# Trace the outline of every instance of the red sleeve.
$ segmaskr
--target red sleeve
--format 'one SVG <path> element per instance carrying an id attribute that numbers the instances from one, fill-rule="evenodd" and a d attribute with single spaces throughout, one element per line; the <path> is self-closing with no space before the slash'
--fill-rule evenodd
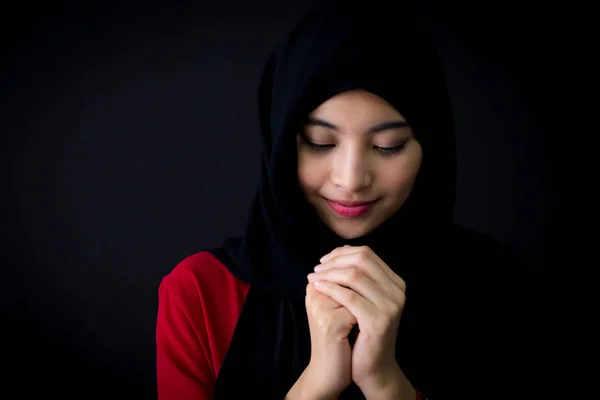
<path id="1" fill-rule="evenodd" d="M 215 258 L 209 252 L 201 252 L 187 258 L 177 265 L 170 274 L 164 277 L 160 285 L 158 296 L 159 300 L 156 330 L 158 399 L 196 400 L 213 398 L 215 380 L 227 350 L 249 286 L 235 277 Z"/>

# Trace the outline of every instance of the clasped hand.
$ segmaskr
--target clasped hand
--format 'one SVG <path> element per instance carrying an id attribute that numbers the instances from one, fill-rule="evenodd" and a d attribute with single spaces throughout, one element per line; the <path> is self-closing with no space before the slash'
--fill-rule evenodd
<path id="1" fill-rule="evenodd" d="M 309 287 L 311 283 L 318 292 L 327 296 L 349 311 L 354 317 L 360 329 L 352 350 L 351 361 L 351 378 L 363 391 L 385 386 L 402 374 L 395 358 L 395 347 L 399 323 L 406 300 L 406 283 L 401 277 L 394 273 L 388 265 L 368 247 L 343 246 L 335 249 L 320 259 L 321 264 L 314 268 L 315 272 L 308 275 Z"/>

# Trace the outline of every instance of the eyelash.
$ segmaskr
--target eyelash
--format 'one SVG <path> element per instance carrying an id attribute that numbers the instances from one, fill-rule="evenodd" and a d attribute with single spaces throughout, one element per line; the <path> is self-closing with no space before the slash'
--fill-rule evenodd
<path id="1" fill-rule="evenodd" d="M 385 156 L 390 156 L 395 155 L 402 151 L 405 146 L 407 142 L 401 144 L 393 147 L 382 147 L 374 146 L 374 149 L 380 153 Z M 323 145 L 321 144 L 317 144 L 307 141 L 306 142 L 310 151 L 318 153 L 326 152 L 331 148 L 336 145 L 330 144 Z"/>

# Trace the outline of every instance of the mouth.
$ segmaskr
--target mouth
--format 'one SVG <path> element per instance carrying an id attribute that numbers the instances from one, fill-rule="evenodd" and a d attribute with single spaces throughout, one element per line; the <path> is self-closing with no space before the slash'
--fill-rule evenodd
<path id="1" fill-rule="evenodd" d="M 325 198 L 325 199 L 335 213 L 343 217 L 350 218 L 356 218 L 362 216 L 372 209 L 373 206 L 378 199 L 370 201 L 355 201 L 333 200 Z"/>

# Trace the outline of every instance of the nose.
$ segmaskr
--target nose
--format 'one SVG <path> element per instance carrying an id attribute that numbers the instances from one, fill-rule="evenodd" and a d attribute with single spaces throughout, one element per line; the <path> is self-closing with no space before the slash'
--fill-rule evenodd
<path id="1" fill-rule="evenodd" d="M 373 178 L 366 155 L 358 148 L 350 148 L 338 151 L 333 160 L 333 164 L 331 174 L 332 183 L 339 187 L 344 189 L 349 192 L 359 191 L 371 185 Z"/>

